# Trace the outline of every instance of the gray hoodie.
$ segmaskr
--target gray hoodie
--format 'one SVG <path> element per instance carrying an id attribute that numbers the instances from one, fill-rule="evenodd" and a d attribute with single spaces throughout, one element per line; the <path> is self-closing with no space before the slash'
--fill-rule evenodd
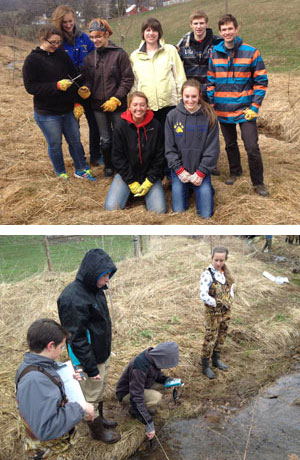
<path id="1" fill-rule="evenodd" d="M 62 396 L 58 386 L 50 380 L 50 378 L 39 371 L 31 371 L 26 374 L 20 379 L 17 390 L 17 397 L 18 407 L 21 415 L 28 425 L 33 434 L 41 441 L 46 441 L 59 438 L 67 433 L 78 423 L 83 419 L 84 412 L 81 406 L 76 402 L 68 402 L 64 407 L 60 407 Z M 47 372 L 59 379 L 59 376 L 56 371 L 57 367 L 57 363 L 53 360 L 35 353 L 28 352 L 24 354 L 24 359 L 17 371 L 16 377 L 16 381 L 24 368 L 30 365 L 42 366 Z"/>
<path id="2" fill-rule="evenodd" d="M 176 172 L 182 167 L 192 174 L 198 171 L 208 176 L 216 167 L 220 152 L 219 141 L 219 135 L 218 122 L 210 129 L 208 120 L 201 108 L 197 111 L 193 113 L 187 111 L 182 101 L 179 105 L 168 113 L 165 125 L 165 155 L 168 163 L 168 167 Z"/>

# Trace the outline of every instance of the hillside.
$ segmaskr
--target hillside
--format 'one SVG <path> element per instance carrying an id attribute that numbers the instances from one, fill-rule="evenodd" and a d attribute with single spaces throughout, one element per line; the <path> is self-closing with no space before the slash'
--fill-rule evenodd
<path id="1" fill-rule="evenodd" d="M 264 241 L 259 240 L 249 247 L 244 239 L 214 236 L 197 239 L 182 237 L 151 237 L 150 253 L 138 259 L 128 259 L 117 264 L 118 270 L 111 283 L 113 306 L 113 352 L 105 400 L 109 413 L 118 420 L 122 440 L 115 445 L 107 446 L 90 440 L 87 434 L 87 427 L 81 423 L 79 427 L 80 437 L 71 457 L 77 460 L 112 459 L 122 460 L 132 454 L 144 440 L 144 426 L 128 417 L 127 410 L 117 403 L 114 393 L 116 382 L 129 359 L 149 346 L 170 340 L 176 341 L 180 348 L 180 361 L 178 367 L 170 371 L 170 375 L 181 377 L 185 384 L 180 406 L 173 406 L 171 393 L 166 392 L 155 422 L 158 429 L 168 420 L 205 414 L 213 407 L 221 409 L 226 403 L 231 407 L 243 407 L 250 397 L 257 394 L 260 389 L 288 371 L 292 364 L 300 359 L 299 350 L 300 302 L 299 276 L 291 273 L 293 267 L 299 269 L 299 246 L 286 245 L 282 236 L 274 238 L 273 247 L 274 255 L 285 255 L 285 261 L 275 264 L 273 255 L 260 253 Z M 0 283 L 1 310 L 0 315 L 1 360 L 0 365 L 0 460 L 21 458 L 14 398 L 14 379 L 15 371 L 26 349 L 25 336 L 29 325 L 36 319 L 43 317 L 57 318 L 56 299 L 61 291 L 74 277 L 75 273 L 45 273 L 13 284 Z M 210 261 L 209 255 L 211 247 L 218 244 L 227 245 L 230 252 L 228 264 L 235 279 L 236 297 L 233 307 L 229 335 L 225 344 L 224 361 L 230 366 L 227 373 L 218 372 L 218 378 L 214 381 L 209 381 L 202 375 L 199 363 L 204 330 L 203 323 L 203 308 L 199 299 L 199 276 Z M 275 275 L 288 276 L 290 284 L 276 285 L 262 276 L 264 269 Z M 16 259 L 16 270 L 23 261 Z"/>
<path id="2" fill-rule="evenodd" d="M 111 181 L 103 177 L 103 167 L 92 168 L 98 180 L 93 184 L 71 178 L 69 183 L 60 183 L 54 176 L 47 154 L 47 149 L 43 136 L 33 119 L 32 98 L 23 88 L 21 76 L 22 61 L 34 45 L 17 39 L 15 53 L 16 66 L 13 74 L 13 39 L 1 36 L 2 46 L 0 52 L 0 102 L 0 164 L 2 173 L 0 180 L 0 224 L 65 224 L 114 224 L 118 225 L 147 224 L 169 225 L 180 224 L 186 225 L 299 224 L 300 201 L 294 199 L 300 185 L 299 154 L 300 132 L 300 101 L 298 90 L 300 81 L 299 64 L 300 53 L 299 26 L 300 13 L 296 0 L 289 1 L 281 12 L 279 0 L 254 0 L 250 3 L 245 1 L 231 0 L 228 7 L 240 20 L 242 37 L 261 50 L 270 78 L 269 88 L 259 116 L 260 143 L 264 164 L 265 183 L 270 193 L 270 199 L 261 198 L 254 193 L 250 179 L 246 153 L 241 145 L 244 176 L 231 187 L 225 186 L 224 182 L 228 174 L 228 163 L 221 136 L 221 154 L 218 166 L 222 176 L 212 178 L 215 191 L 215 214 L 211 219 L 203 220 L 196 215 L 194 200 L 186 214 L 171 213 L 171 192 L 167 184 L 164 185 L 168 204 L 168 214 L 159 216 L 146 212 L 143 199 L 133 200 L 124 211 L 104 212 L 104 203 Z M 161 20 L 167 42 L 175 43 L 188 28 L 188 15 L 199 3 L 192 1 L 155 11 L 155 16 Z M 143 18 L 153 12 L 148 12 L 137 16 L 111 21 L 115 33 L 112 38 L 119 43 L 121 34 L 125 36 L 124 45 L 129 53 L 139 44 L 139 30 Z M 210 25 L 215 27 L 217 19 L 224 10 L 224 1 L 218 0 L 211 2 L 207 0 L 200 3 L 210 16 Z M 88 158 L 87 124 L 83 116 L 81 123 L 82 140 Z M 65 148 L 66 171 L 72 176 L 72 162 Z"/>

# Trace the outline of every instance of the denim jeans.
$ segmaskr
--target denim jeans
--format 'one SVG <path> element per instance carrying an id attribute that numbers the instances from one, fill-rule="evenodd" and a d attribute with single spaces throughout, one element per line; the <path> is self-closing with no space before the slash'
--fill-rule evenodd
<path id="1" fill-rule="evenodd" d="M 204 218 L 208 218 L 212 216 L 214 207 L 214 189 L 211 183 L 210 176 L 206 176 L 203 180 L 201 186 L 195 186 L 190 183 L 182 183 L 175 172 L 171 169 L 172 185 L 172 208 L 174 212 L 183 212 L 189 208 L 189 200 L 191 192 L 194 191 L 196 196 L 196 206 L 198 215 Z"/>
<path id="2" fill-rule="evenodd" d="M 80 102 L 83 107 L 84 107 L 85 113 L 89 128 L 89 143 L 90 163 L 96 163 L 100 158 L 101 153 L 100 150 L 100 136 L 97 122 L 95 116 L 94 111 L 92 110 L 90 101 L 91 100 L 87 99 Z"/>
<path id="3" fill-rule="evenodd" d="M 120 119 L 121 111 L 110 112 L 106 112 L 94 111 L 95 116 L 98 127 L 100 134 L 100 145 L 104 160 L 105 168 L 109 168 L 114 169 L 111 159 L 112 140 L 113 130 L 118 122 L 120 122 L 121 118 Z"/>
<path id="4" fill-rule="evenodd" d="M 75 168 L 77 170 L 84 169 L 88 169 L 88 166 L 85 160 L 84 151 L 80 139 L 79 125 L 72 112 L 60 115 L 44 115 L 34 112 L 34 117 L 37 124 L 45 136 L 48 146 L 48 154 L 53 166 L 55 173 L 60 174 L 66 172 L 64 162 L 62 148 L 62 136 L 63 134 L 68 144 L 70 154 L 74 162 Z"/>
<path id="5" fill-rule="evenodd" d="M 131 192 L 127 184 L 123 180 L 120 174 L 116 174 L 110 187 L 107 195 L 104 207 L 106 210 L 110 211 L 118 209 L 124 209 L 125 207 Z M 161 180 L 154 183 L 149 192 L 144 196 L 145 202 L 146 207 L 148 211 L 152 211 L 158 213 L 167 213 L 167 208 L 166 201 L 162 185 Z"/>
<path id="6" fill-rule="evenodd" d="M 258 143 L 258 135 L 256 121 L 255 120 L 247 122 L 239 123 L 242 138 L 247 154 L 251 180 L 254 186 L 263 184 L 263 164 L 261 154 Z M 232 124 L 220 123 L 221 130 L 225 141 L 226 147 L 225 147 L 227 154 L 229 163 L 230 173 L 231 176 L 240 176 L 242 172 L 240 153 L 237 141 L 237 124 Z"/>

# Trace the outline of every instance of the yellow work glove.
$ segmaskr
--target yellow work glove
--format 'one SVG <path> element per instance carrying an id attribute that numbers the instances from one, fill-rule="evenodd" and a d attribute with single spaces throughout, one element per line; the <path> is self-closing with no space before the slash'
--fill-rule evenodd
<path id="1" fill-rule="evenodd" d="M 146 178 L 144 182 L 142 183 L 140 188 L 137 193 L 134 194 L 135 197 L 140 197 L 144 196 L 148 193 L 151 188 L 153 184 Z"/>
<path id="2" fill-rule="evenodd" d="M 80 118 L 84 113 L 84 109 L 82 105 L 78 103 L 75 103 L 74 106 L 73 113 L 76 119 L 79 120 Z"/>
<path id="3" fill-rule="evenodd" d="M 78 90 L 78 94 L 81 98 L 86 99 L 90 97 L 91 93 L 91 92 L 87 86 L 81 86 Z"/>
<path id="4" fill-rule="evenodd" d="M 250 121 L 257 118 L 258 114 L 256 112 L 249 108 L 248 108 L 244 110 L 245 118 L 248 121 Z"/>
<path id="5" fill-rule="evenodd" d="M 140 183 L 138 182 L 134 182 L 128 185 L 128 187 L 129 187 L 132 194 L 136 194 L 141 187 Z"/>
<path id="6" fill-rule="evenodd" d="M 121 105 L 121 104 L 120 100 L 115 97 L 111 97 L 110 99 L 105 102 L 105 103 L 101 105 L 101 108 L 103 108 L 103 111 L 106 112 L 106 111 L 113 112 L 117 109 L 117 107 Z"/>
<path id="7" fill-rule="evenodd" d="M 57 89 L 62 91 L 66 91 L 73 83 L 71 80 L 67 79 L 63 79 L 57 82 Z"/>

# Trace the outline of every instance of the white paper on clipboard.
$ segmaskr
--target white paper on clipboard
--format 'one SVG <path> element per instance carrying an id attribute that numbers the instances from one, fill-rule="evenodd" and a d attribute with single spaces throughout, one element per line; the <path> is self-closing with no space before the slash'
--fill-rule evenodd
<path id="1" fill-rule="evenodd" d="M 63 381 L 67 398 L 69 402 L 78 402 L 78 403 L 86 401 L 83 394 L 81 387 L 79 383 L 73 376 L 75 372 L 72 363 L 70 359 L 68 362 L 62 363 L 57 370 L 57 372 Z"/>

